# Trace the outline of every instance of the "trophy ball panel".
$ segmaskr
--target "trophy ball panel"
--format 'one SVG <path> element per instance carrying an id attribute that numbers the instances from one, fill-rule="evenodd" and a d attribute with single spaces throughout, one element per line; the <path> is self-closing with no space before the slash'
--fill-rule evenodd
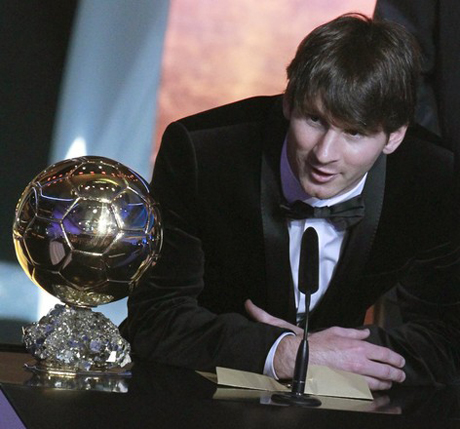
<path id="1" fill-rule="evenodd" d="M 156 234 L 152 234 L 149 239 L 150 253 L 152 256 L 152 260 L 151 258 L 152 267 L 157 262 L 161 253 L 162 243 L 162 236 L 161 232 Z"/>
<path id="2" fill-rule="evenodd" d="M 14 236 L 14 245 L 17 258 L 21 266 L 29 278 L 32 278 L 32 275 L 34 266 L 30 258 L 26 247 L 22 238 Z"/>
<path id="3" fill-rule="evenodd" d="M 117 236 L 119 230 L 113 213 L 109 204 L 94 200 L 80 200 L 77 204 L 76 203 L 63 219 L 62 224 L 68 239 L 73 249 L 77 250 L 102 254 Z"/>
<path id="4" fill-rule="evenodd" d="M 110 201 L 120 192 L 127 187 L 127 183 L 123 176 L 121 176 L 115 167 L 104 164 L 91 163 L 87 164 L 85 163 L 74 172 L 72 174 L 69 180 L 77 191 L 79 195 L 89 198 L 101 199 L 106 201 Z"/>
<path id="5" fill-rule="evenodd" d="M 131 188 L 136 192 L 141 195 L 149 195 L 150 197 L 150 192 L 149 187 L 146 181 L 134 171 L 126 169 L 125 177 L 128 182 L 130 188 Z"/>
<path id="6" fill-rule="evenodd" d="M 123 297 L 117 298 L 112 294 L 95 292 L 96 291 L 82 291 L 64 284 L 54 284 L 51 293 L 63 302 L 67 304 L 76 306 L 93 307 L 100 305 L 109 303 L 122 298 Z"/>
<path id="7" fill-rule="evenodd" d="M 67 198 L 60 198 L 45 196 L 43 194 L 39 194 L 38 198 L 37 209 L 37 215 L 44 218 L 58 220 L 62 220 L 65 215 L 75 202 L 75 197 Z"/>
<path id="8" fill-rule="evenodd" d="M 148 239 L 151 250 L 152 259 L 153 265 L 157 261 L 160 255 L 163 242 L 163 229 L 161 219 L 161 214 L 159 209 L 157 205 L 154 205 L 150 214 L 149 226 L 148 233 Z"/>
<path id="9" fill-rule="evenodd" d="M 103 258 L 99 255 L 75 251 L 72 251 L 61 267 L 60 272 L 63 278 L 77 289 L 82 290 L 88 290 L 105 282 L 107 279 L 105 264 Z"/>
<path id="10" fill-rule="evenodd" d="M 46 202 L 47 199 L 51 200 L 50 203 L 62 201 L 73 201 L 78 195 L 72 184 L 66 177 L 60 179 L 47 182 L 43 184 L 39 184 L 40 192 Z"/>
<path id="11" fill-rule="evenodd" d="M 161 220 L 161 216 L 160 211 L 157 204 L 155 204 L 150 208 L 149 212 L 149 216 L 146 233 L 151 234 L 156 234 L 160 235 L 159 233 L 163 230 Z"/>
<path id="12" fill-rule="evenodd" d="M 22 195 L 18 202 L 16 210 L 16 214 L 13 226 L 13 233 L 22 236 L 25 232 L 28 226 L 32 220 L 35 216 L 37 211 L 37 191 L 35 187 L 30 184 L 25 190 Z"/>
<path id="13" fill-rule="evenodd" d="M 66 283 L 65 279 L 61 276 L 59 272 L 55 272 L 38 266 L 33 266 L 30 277 L 32 281 L 44 290 L 49 293 L 55 296 L 53 292 L 55 285 L 65 285 Z"/>
<path id="14" fill-rule="evenodd" d="M 131 284 L 132 283 L 115 281 L 108 280 L 108 281 L 98 287 L 91 292 L 94 293 L 101 299 L 101 297 L 106 297 L 110 296 L 112 300 L 107 302 L 113 302 L 124 298 L 129 295 Z"/>
<path id="15" fill-rule="evenodd" d="M 128 233 L 124 233 L 110 248 L 108 252 L 104 255 L 106 259 L 107 271 L 107 275 L 109 279 L 115 279 L 118 281 L 134 281 L 138 280 L 138 273 L 143 263 L 150 260 L 151 248 L 150 250 L 148 239 L 145 235 L 132 235 Z"/>
<path id="16" fill-rule="evenodd" d="M 116 217 L 121 228 L 125 230 L 134 230 L 145 231 L 147 225 L 149 220 L 149 207 L 141 197 L 133 191 L 129 189 L 127 189 L 113 200 L 112 205 Z"/>
<path id="17" fill-rule="evenodd" d="M 78 185 L 77 189 L 78 195 L 84 198 L 99 199 L 100 201 L 109 202 L 125 188 L 123 183 L 121 186 L 113 180 L 109 178 L 104 177 L 100 178 L 96 177 L 89 179 L 83 177 L 82 183 L 74 185 Z M 73 180 L 73 182 L 78 182 L 77 180 Z"/>
<path id="18" fill-rule="evenodd" d="M 61 225 L 57 222 L 35 217 L 24 235 L 23 241 L 28 252 L 29 257 L 33 264 L 39 265 L 52 270 L 57 270 L 57 267 L 70 252 L 70 249 L 66 241 Z"/>
<path id="19" fill-rule="evenodd" d="M 71 174 L 78 166 L 82 164 L 83 160 L 82 158 L 78 158 L 74 159 L 70 159 L 61 161 L 50 166 L 37 175 L 34 180 L 43 188 L 48 184 L 52 184 L 54 182 L 62 182 L 62 180 L 67 179 Z"/>

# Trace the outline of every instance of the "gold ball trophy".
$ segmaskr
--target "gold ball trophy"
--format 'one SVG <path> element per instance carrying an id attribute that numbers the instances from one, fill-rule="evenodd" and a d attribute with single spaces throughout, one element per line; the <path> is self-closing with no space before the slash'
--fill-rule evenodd
<path id="1" fill-rule="evenodd" d="M 64 304 L 58 304 L 38 321 L 23 328 L 23 340 L 27 349 L 37 361 L 27 367 L 35 372 L 65 375 L 96 375 L 125 366 L 130 360 L 130 346 L 121 336 L 116 326 L 101 313 L 92 311 L 91 308 L 124 298 L 135 288 L 141 278 L 158 259 L 162 243 L 162 228 L 159 208 L 151 196 L 146 181 L 132 170 L 118 162 L 102 157 L 87 156 L 57 162 L 36 176 L 25 189 L 17 204 L 13 229 L 13 236 L 16 253 L 21 266 L 34 283 L 60 300 Z"/>

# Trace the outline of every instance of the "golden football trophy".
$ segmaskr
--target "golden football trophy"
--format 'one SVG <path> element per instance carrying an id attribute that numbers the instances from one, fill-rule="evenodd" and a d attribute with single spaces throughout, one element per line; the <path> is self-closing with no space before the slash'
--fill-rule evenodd
<path id="1" fill-rule="evenodd" d="M 89 374 L 125 366 L 130 360 L 130 346 L 120 335 L 116 326 L 101 313 L 92 311 L 92 307 L 121 299 L 128 295 L 159 257 L 162 241 L 162 228 L 159 208 L 149 193 L 149 187 L 145 180 L 132 170 L 117 162 L 103 157 L 86 156 L 62 161 L 51 166 L 36 176 L 25 189 L 17 204 L 13 229 L 13 237 L 17 257 L 23 269 L 33 282 L 60 300 L 64 304 L 58 304 L 39 321 L 24 328 L 23 340 L 27 349 L 38 361 L 32 369 L 49 373 Z"/>

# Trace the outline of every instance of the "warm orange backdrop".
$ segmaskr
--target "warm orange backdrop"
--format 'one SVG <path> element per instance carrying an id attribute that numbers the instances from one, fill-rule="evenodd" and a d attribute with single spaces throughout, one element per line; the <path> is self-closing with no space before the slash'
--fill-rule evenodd
<path id="1" fill-rule="evenodd" d="M 167 124 L 176 119 L 215 106 L 253 95 L 281 93 L 285 85 L 285 67 L 293 56 L 299 41 L 315 27 L 345 12 L 361 12 L 371 16 L 375 5 L 375 0 L 172 0 L 165 44 L 159 102 L 156 142 L 158 142 Z"/>

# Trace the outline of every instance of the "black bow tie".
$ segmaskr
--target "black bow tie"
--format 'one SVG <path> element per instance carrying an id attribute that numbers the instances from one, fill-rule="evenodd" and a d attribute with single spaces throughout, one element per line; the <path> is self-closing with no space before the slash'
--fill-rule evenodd
<path id="1" fill-rule="evenodd" d="M 361 194 L 344 202 L 330 206 L 322 207 L 313 207 L 303 202 L 298 200 L 291 205 L 282 203 L 280 207 L 287 218 L 294 219 L 319 218 L 330 220 L 338 229 L 343 230 L 358 223 L 364 216 L 365 209 L 363 200 Z"/>

